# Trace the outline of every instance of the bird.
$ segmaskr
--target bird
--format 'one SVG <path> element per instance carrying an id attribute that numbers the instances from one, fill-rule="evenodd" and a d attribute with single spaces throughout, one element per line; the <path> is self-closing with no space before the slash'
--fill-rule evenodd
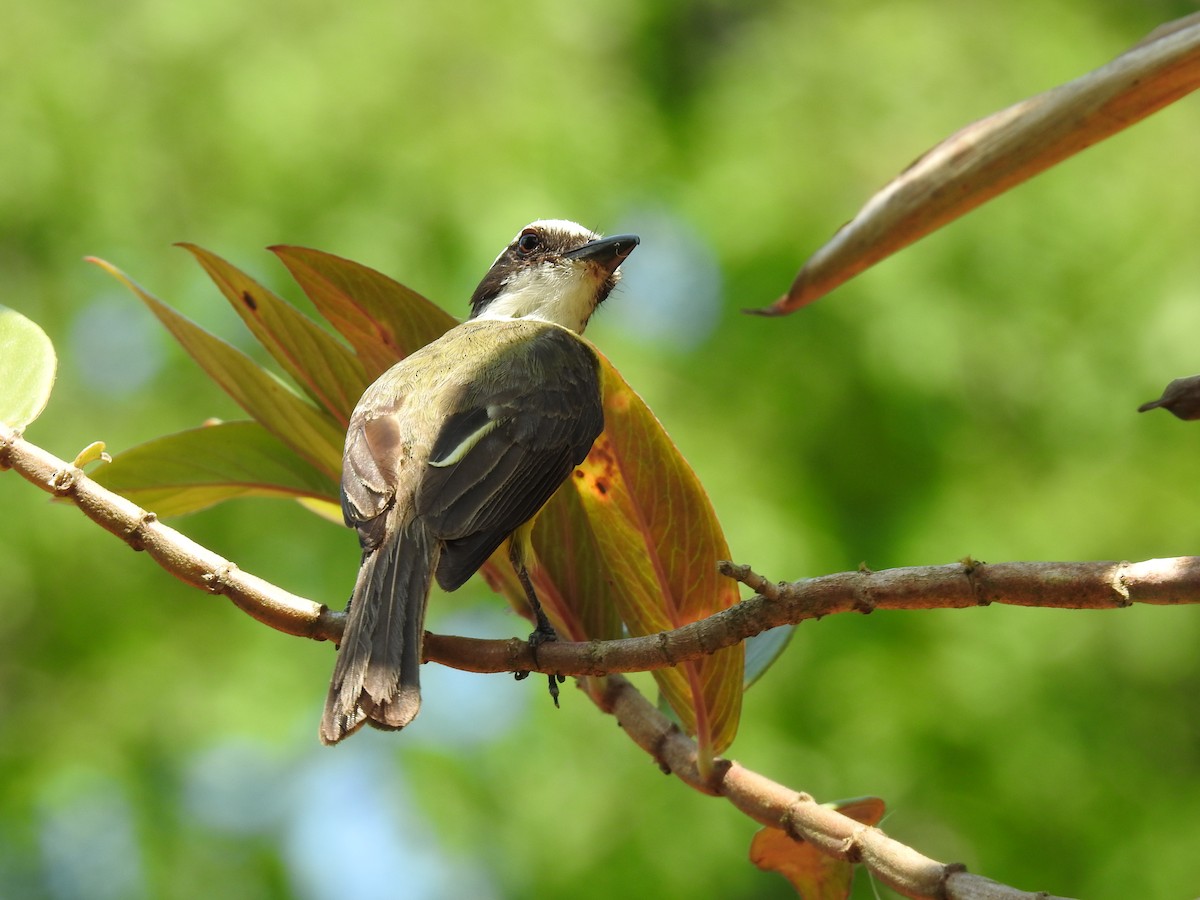
<path id="1" fill-rule="evenodd" d="M 334 745 L 367 723 L 385 730 L 403 729 L 418 715 L 425 613 L 433 580 L 449 592 L 461 587 L 503 543 L 538 624 L 530 643 L 553 639 L 554 632 L 539 603 L 529 575 L 533 520 L 559 486 L 584 459 L 604 426 L 599 358 L 582 334 L 590 318 L 619 282 L 619 267 L 641 240 L 631 233 L 605 238 L 574 222 L 550 218 L 528 224 L 497 257 L 471 296 L 469 318 L 391 367 L 366 389 L 349 419 L 343 458 L 341 505 L 345 524 L 357 530 L 362 553 L 320 727 L 321 742 Z"/>

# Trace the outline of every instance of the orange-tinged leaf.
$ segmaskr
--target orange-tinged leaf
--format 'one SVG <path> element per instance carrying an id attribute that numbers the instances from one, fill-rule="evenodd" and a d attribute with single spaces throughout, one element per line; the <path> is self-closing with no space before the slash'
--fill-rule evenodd
<path id="1" fill-rule="evenodd" d="M 735 583 L 718 575 L 715 562 L 730 555 L 715 515 L 696 476 L 645 405 L 601 355 L 606 428 L 589 455 L 540 515 L 533 537 L 540 564 L 533 573 L 542 601 L 565 634 L 577 639 L 617 637 L 625 626 L 635 636 L 671 630 L 725 609 L 739 600 Z M 275 251 L 319 309 L 355 349 L 370 379 L 410 352 L 441 336 L 456 320 L 404 286 L 368 268 L 332 255 L 296 247 L 275 247 Z M 144 301 L 208 373 L 270 432 L 293 448 L 331 480 L 340 475 L 342 432 L 331 416 L 301 399 L 239 352 L 156 300 L 117 270 L 101 263 Z M 654 673 L 663 694 L 686 729 L 697 736 L 705 760 L 729 747 L 736 732 L 742 697 L 743 650 L 740 645 Z M 275 307 L 281 303 L 227 263 L 191 247 L 236 306 L 248 295 L 257 308 L 272 308 L 272 316 L 247 319 L 261 339 L 300 370 L 297 377 L 316 383 L 301 366 L 312 331 Z M 282 478 L 246 485 L 234 478 L 189 485 L 181 475 L 155 499 L 194 506 L 274 485 L 328 511 L 324 484 L 309 494 Z M 525 603 L 505 560 L 494 558 L 484 569 L 485 578 L 522 608 Z"/>
<path id="2" fill-rule="evenodd" d="M 355 404 L 368 384 L 362 364 L 349 349 L 323 328 L 253 279 L 217 255 L 190 243 L 181 243 L 200 263 L 257 339 L 295 382 L 345 428 Z"/>
<path id="3" fill-rule="evenodd" d="M 964 128 L 927 152 L 867 202 L 860 212 L 804 264 L 787 293 L 760 314 L 783 315 L 816 300 L 865 269 L 1013 187 L 1200 88 L 1200 13 L 1156 29 L 1148 38 L 1104 66 L 1081 77 L 1013 105 Z"/>
<path id="4" fill-rule="evenodd" d="M 270 248 L 281 260 L 319 311 L 354 348 L 365 369 L 367 378 L 372 381 L 397 361 L 436 339 L 458 323 L 453 317 L 414 291 L 375 270 L 331 254 L 296 246 L 275 246 Z"/>
<path id="5" fill-rule="evenodd" d="M 717 612 L 739 601 L 735 584 L 717 573 L 716 561 L 729 556 L 716 516 L 696 476 L 648 408 L 601 355 L 606 427 L 590 454 L 540 517 L 533 538 L 541 567 L 534 580 L 575 639 L 617 637 L 614 609 L 632 635 L 645 635 L 674 629 Z M 736 732 L 742 697 L 743 648 L 738 645 L 712 655 L 653 673 L 664 695 L 687 731 L 697 736 L 705 754 L 718 754 L 730 745 Z M 560 496 L 570 490 L 575 497 Z"/>
<path id="6" fill-rule="evenodd" d="M 95 471 L 94 480 L 163 517 L 188 513 L 238 496 L 272 496 L 333 502 L 337 496 L 337 484 L 332 478 L 314 468 L 256 422 L 239 421 L 219 423 L 160 437 L 117 454 L 109 464 Z"/>
<path id="7" fill-rule="evenodd" d="M 795 841 L 780 829 L 766 827 L 757 832 L 752 840 L 750 858 L 753 864 L 765 871 L 775 871 L 787 878 L 803 900 L 844 900 L 850 895 L 855 867 L 850 863 L 822 853 L 806 841 Z M 828 805 L 847 816 L 868 825 L 877 825 L 883 816 L 885 809 L 883 801 L 872 797 L 863 797 Z"/>
<path id="8" fill-rule="evenodd" d="M 206 331 L 146 291 L 121 271 L 103 260 L 89 259 L 124 284 L 147 306 L 214 381 L 248 413 L 271 432 L 319 470 L 332 477 L 340 477 L 344 434 L 332 417 L 305 400 L 239 350 Z"/>
<path id="9" fill-rule="evenodd" d="M 622 622 L 608 581 L 604 576 L 604 563 L 581 497 L 570 483 L 566 483 L 554 495 L 538 519 L 533 538 L 538 564 L 533 576 L 539 599 L 559 631 L 570 640 L 609 639 L 622 636 Z M 494 560 L 492 567 L 504 575 L 501 579 L 488 578 L 494 589 L 502 590 L 520 610 L 527 603 L 516 579 L 507 577 L 512 568 L 500 560 Z M 582 471 L 578 469 L 572 478 L 582 477 Z"/>

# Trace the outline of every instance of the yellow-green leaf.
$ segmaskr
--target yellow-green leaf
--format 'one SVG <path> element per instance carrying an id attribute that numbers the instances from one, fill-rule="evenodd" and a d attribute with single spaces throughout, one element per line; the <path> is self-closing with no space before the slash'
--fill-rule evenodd
<path id="1" fill-rule="evenodd" d="M 557 496 L 540 519 L 533 538 L 543 570 L 537 580 L 540 591 L 569 598 L 571 619 L 588 638 L 616 637 L 609 611 L 615 609 L 633 636 L 675 629 L 725 609 L 739 600 L 736 585 L 718 574 L 715 561 L 728 558 L 728 549 L 713 509 L 696 476 L 647 406 L 601 355 L 606 428 L 565 488 L 576 493 L 574 502 Z M 654 673 L 662 692 L 687 731 L 697 736 L 704 754 L 718 754 L 728 747 L 736 733 L 743 690 L 743 648 L 738 644 L 709 656 Z"/>
<path id="2" fill-rule="evenodd" d="M 296 246 L 276 246 L 270 248 L 281 260 L 319 311 L 355 349 L 369 380 L 373 380 L 397 361 L 438 338 L 459 322 L 416 292 L 372 269 L 331 254 Z"/>
<path id="3" fill-rule="evenodd" d="M 161 437 L 119 453 L 93 476 L 97 482 L 164 517 L 195 511 L 235 497 L 270 496 L 335 501 L 338 489 L 335 481 L 296 455 L 294 451 L 255 422 L 239 421 L 213 424 Z"/>
<path id="4" fill-rule="evenodd" d="M 6 307 L 0 307 L 0 410 L 0 421 L 13 428 L 20 429 L 32 422 L 39 416 L 48 401 L 56 375 L 56 355 L 52 344 L 42 329 L 29 319 Z"/>
<path id="5" fill-rule="evenodd" d="M 362 364 L 348 348 L 327 331 L 246 274 L 217 255 L 190 243 L 181 243 L 200 263 L 257 339 L 293 380 L 302 387 L 311 398 L 334 417 L 344 429 L 355 404 L 368 384 Z"/>
<path id="6" fill-rule="evenodd" d="M 331 477 L 340 477 L 344 434 L 332 417 L 298 395 L 273 375 L 262 368 L 242 352 L 206 331 L 147 292 L 121 271 L 104 260 L 90 259 L 129 288 L 156 316 L 213 380 L 256 420 L 318 469 Z"/>

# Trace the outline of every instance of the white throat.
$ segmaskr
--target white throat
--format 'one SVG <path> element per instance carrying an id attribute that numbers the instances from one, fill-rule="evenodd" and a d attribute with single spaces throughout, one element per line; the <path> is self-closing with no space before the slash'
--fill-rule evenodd
<path id="1" fill-rule="evenodd" d="M 490 301 L 477 318 L 489 319 L 533 318 L 563 326 L 581 334 L 594 309 L 599 284 L 607 274 L 584 262 L 563 261 L 555 264 L 538 265 L 519 270 L 506 282 L 500 294 Z"/>

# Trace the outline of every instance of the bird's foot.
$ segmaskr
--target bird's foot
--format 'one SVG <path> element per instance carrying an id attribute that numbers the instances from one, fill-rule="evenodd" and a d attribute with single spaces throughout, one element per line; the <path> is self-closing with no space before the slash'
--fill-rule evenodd
<path id="1" fill-rule="evenodd" d="M 537 662 L 537 651 L 540 645 L 558 640 L 557 633 L 544 616 L 539 616 L 538 625 L 530 635 L 528 641 L 535 663 Z M 558 685 L 565 681 L 565 676 L 557 673 L 547 674 L 549 692 L 556 708 L 559 708 L 559 699 L 560 693 Z M 515 680 L 521 680 L 526 679 L 531 672 L 522 670 L 514 673 Z"/>

